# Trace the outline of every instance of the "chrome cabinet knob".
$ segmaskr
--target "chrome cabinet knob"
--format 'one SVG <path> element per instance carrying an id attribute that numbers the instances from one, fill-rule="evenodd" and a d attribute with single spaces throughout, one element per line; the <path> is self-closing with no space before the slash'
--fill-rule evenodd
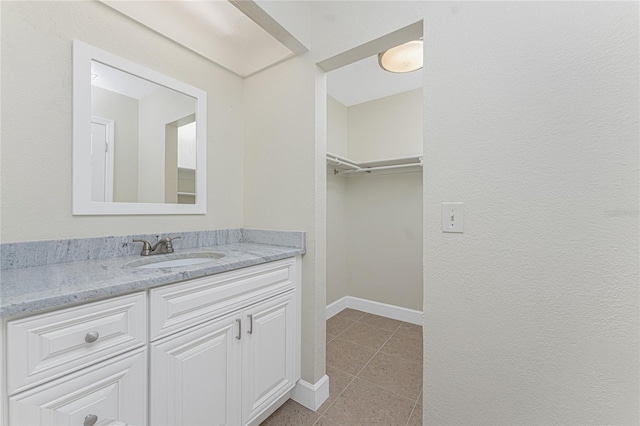
<path id="1" fill-rule="evenodd" d="M 93 331 L 88 333 L 85 335 L 85 342 L 88 343 L 92 343 L 98 340 L 99 336 L 99 334 L 97 331 Z"/>
<path id="2" fill-rule="evenodd" d="M 96 424 L 98 420 L 98 416 L 94 414 L 90 414 L 86 416 L 84 420 L 83 426 L 92 426 Z"/>

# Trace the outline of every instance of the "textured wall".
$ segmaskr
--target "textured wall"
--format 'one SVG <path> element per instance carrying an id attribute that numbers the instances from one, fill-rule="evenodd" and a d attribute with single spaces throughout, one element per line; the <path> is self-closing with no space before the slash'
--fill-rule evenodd
<path id="1" fill-rule="evenodd" d="M 425 276 L 425 421 L 429 424 L 639 424 L 639 268 L 638 81 L 638 3 L 485 2 L 428 4 L 425 16 L 425 195 L 424 240 Z M 465 201 L 464 235 L 441 233 L 441 201 Z M 615 218 L 610 211 L 619 209 L 629 213 Z"/>
<path id="2" fill-rule="evenodd" d="M 348 140 L 348 157 L 355 161 L 368 161 L 422 155 L 422 126 L 423 122 L 422 105 L 422 89 L 415 89 L 406 92 L 348 107 Z"/>
<path id="3" fill-rule="evenodd" d="M 326 170 L 324 156 L 326 149 L 325 136 L 319 135 L 320 143 L 316 143 L 316 124 L 313 119 L 315 110 L 326 104 L 326 92 L 321 99 L 317 99 L 314 90 L 316 83 L 315 67 L 311 61 L 309 55 L 305 54 L 286 61 L 245 79 L 243 107 L 245 128 L 245 207 L 244 222 L 246 228 L 305 231 L 306 235 L 307 252 L 303 259 L 302 310 L 302 378 L 310 383 L 316 383 L 325 373 L 325 286 L 326 262 L 325 230 L 326 204 L 325 198 L 326 184 Z M 318 126 L 326 131 L 326 118 Z M 323 110 L 326 117 L 326 106 Z"/>
<path id="4" fill-rule="evenodd" d="M 424 199 L 425 424 L 640 424 L 638 313 L 639 252 L 638 99 L 638 3 L 629 2 L 314 2 L 312 33 L 314 59 L 322 60 L 422 18 L 425 22 L 424 151 L 425 156 Z M 440 205 L 443 201 L 465 201 L 465 234 L 442 234 Z"/>
<path id="5" fill-rule="evenodd" d="M 361 174 L 349 177 L 347 196 L 348 232 L 347 252 L 348 256 L 348 294 L 352 296 L 421 311 L 423 291 L 422 278 L 422 176 L 420 172 L 380 175 Z"/>
<path id="6" fill-rule="evenodd" d="M 380 175 L 359 174 L 347 177 L 328 175 L 327 182 L 328 251 L 327 256 L 327 303 L 347 295 L 422 311 L 422 178 L 420 172 L 398 174 Z M 348 151 L 348 157 L 358 161 L 388 159 L 422 154 L 422 90 L 418 89 L 346 108 L 329 97 L 328 151 L 339 154 Z"/>
<path id="7" fill-rule="evenodd" d="M 102 118 L 114 120 L 114 143 L 115 147 L 114 158 L 114 169 L 113 200 L 121 202 L 136 202 L 138 198 L 138 115 L 139 107 L 137 99 L 125 96 L 93 85 L 91 89 L 92 114 Z"/>
<path id="8" fill-rule="evenodd" d="M 327 176 L 327 203 L 326 207 L 327 213 L 327 264 L 326 303 L 330 304 L 348 295 L 347 284 L 347 269 L 348 265 L 347 254 L 347 188 L 348 180 L 341 176 L 337 176 L 332 173 L 333 168 L 329 166 Z M 346 156 L 348 149 L 348 119 L 347 107 L 331 97 L 327 97 L 327 151 L 337 155 Z"/>
<path id="9" fill-rule="evenodd" d="M 347 244 L 348 268 L 348 293 L 352 296 L 411 309 L 422 311 L 423 282 L 422 263 L 422 176 L 420 172 L 384 175 L 361 174 L 349 176 L 347 186 L 348 239 Z M 423 137 L 422 88 L 348 107 L 348 147 L 349 157 L 357 161 L 376 160 L 421 155 Z"/>
<path id="10" fill-rule="evenodd" d="M 243 214 L 243 136 L 241 115 L 242 79 L 123 16 L 99 2 L 24 2 L 1 2 L 2 132 L 1 235 L 3 242 L 207 229 L 241 227 Z M 208 94 L 208 214 L 192 216 L 72 216 L 72 162 L 72 39 L 78 39 L 205 90 Z"/>

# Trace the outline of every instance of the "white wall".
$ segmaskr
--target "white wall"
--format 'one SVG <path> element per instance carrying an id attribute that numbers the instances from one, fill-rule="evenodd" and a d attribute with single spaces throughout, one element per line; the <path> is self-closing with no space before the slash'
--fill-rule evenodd
<path id="1" fill-rule="evenodd" d="M 640 424 L 638 322 L 638 196 L 640 192 L 638 174 L 638 3 L 465 3 L 453 13 L 448 5 L 432 5 L 425 26 L 426 55 L 425 90 L 425 231 L 425 320 L 427 324 L 425 375 L 425 413 L 430 423 Z M 440 233 L 440 201 L 465 201 L 465 233 L 461 235 Z M 635 211 L 636 217 L 607 217 L 607 211 L 619 208 Z M 453 400 L 463 410 L 451 410 Z"/>
<path id="2" fill-rule="evenodd" d="M 347 190 L 348 180 L 341 176 L 337 176 L 332 173 L 333 168 L 328 167 L 327 174 L 327 266 L 326 303 L 330 304 L 348 295 L 347 282 L 348 271 L 347 246 L 348 233 L 347 202 Z M 347 156 L 348 150 L 348 118 L 347 107 L 328 95 L 327 100 L 327 151 L 335 155 Z"/>
<path id="3" fill-rule="evenodd" d="M 417 172 L 383 175 L 355 175 L 348 178 L 347 204 L 348 224 L 347 254 L 348 258 L 348 294 L 352 296 L 419 311 L 423 311 L 422 260 L 422 174 Z"/>
<path id="4" fill-rule="evenodd" d="M 160 87 L 139 100 L 139 170 L 138 185 L 139 201 L 161 203 L 165 202 L 165 171 L 166 167 L 165 156 L 165 126 L 195 113 L 196 109 L 196 100 L 192 97 L 164 87 Z M 172 172 L 177 174 L 177 169 Z"/>
<path id="5" fill-rule="evenodd" d="M 349 145 L 348 144 L 348 112 L 347 107 L 332 97 L 327 95 L 327 151 L 334 154 L 346 157 L 348 154 Z"/>
<path id="6" fill-rule="evenodd" d="M 348 136 L 349 140 L 348 151 L 348 158 L 358 162 L 422 155 L 422 127 L 423 123 L 422 104 L 423 100 L 422 89 L 415 89 L 402 93 L 348 107 Z"/>
<path id="7" fill-rule="evenodd" d="M 114 167 L 113 200 L 119 202 L 137 202 L 138 196 L 138 100 L 133 98 L 92 85 L 91 92 L 92 114 L 102 118 L 114 120 Z"/>
<path id="8" fill-rule="evenodd" d="M 638 3 L 626 2 L 603 3 L 567 2 L 353 2 L 313 2 L 313 53 L 321 60 L 407 24 L 408 17 L 425 20 L 424 117 L 424 297 L 425 319 L 424 423 L 431 424 L 640 424 L 638 284 L 639 280 L 638 171 Z M 442 234 L 440 202 L 465 201 L 465 234 Z M 340 19 L 326 20 L 326 14 L 338 14 Z"/>
<path id="9" fill-rule="evenodd" d="M 242 79 L 149 30 L 99 2 L 0 2 L 1 13 L 2 131 L 1 162 L 2 171 L 1 194 L 1 238 L 3 242 L 224 228 L 234 228 L 243 226 L 243 138 L 241 110 L 242 94 Z M 72 39 L 78 39 L 205 90 L 208 94 L 208 211 L 206 215 L 174 216 L 160 216 L 76 217 L 71 215 L 72 197 L 71 187 L 72 129 Z"/>
<path id="10" fill-rule="evenodd" d="M 324 160 L 319 153 L 326 151 L 326 135 L 316 136 L 315 110 L 319 108 L 326 114 L 326 91 L 321 99 L 317 99 L 314 88 L 316 84 L 316 69 L 309 56 L 305 54 L 286 61 L 245 79 L 243 108 L 245 128 L 245 204 L 244 225 L 249 228 L 306 231 L 306 254 L 303 259 L 302 308 L 302 378 L 313 385 L 325 375 L 325 292 L 326 256 L 325 217 L 326 169 Z M 324 129 L 326 117 L 319 126 Z"/>
<path id="11" fill-rule="evenodd" d="M 328 239 L 338 232 L 342 233 L 339 214 L 343 213 L 347 235 L 344 239 L 346 245 L 347 295 L 415 310 L 422 311 L 423 288 L 422 276 L 422 176 L 419 172 L 388 174 L 363 174 L 337 178 L 344 181 L 344 191 L 339 193 L 340 186 L 331 183 L 335 178 L 329 175 L 328 199 L 329 203 Z M 422 89 L 411 91 L 347 107 L 348 158 L 358 161 L 377 160 L 422 155 Z M 329 103 L 329 109 L 338 108 L 340 104 Z M 342 200 L 344 203 L 343 212 L 337 210 Z M 333 284 L 328 281 L 327 287 L 328 295 Z M 329 269 L 329 275 L 340 273 Z M 337 262 L 332 262 L 337 266 L 342 266 Z"/>

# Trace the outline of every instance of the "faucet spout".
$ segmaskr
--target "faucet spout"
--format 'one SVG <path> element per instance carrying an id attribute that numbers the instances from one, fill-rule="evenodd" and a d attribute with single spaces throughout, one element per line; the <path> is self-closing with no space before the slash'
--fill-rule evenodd
<path id="1" fill-rule="evenodd" d="M 173 253 L 174 249 L 172 243 L 173 240 L 181 238 L 179 237 L 164 237 L 158 241 L 152 249 L 150 254 L 160 254 Z"/>
<path id="2" fill-rule="evenodd" d="M 157 242 L 152 248 L 150 243 L 144 240 L 136 239 L 132 241 L 137 242 L 142 242 L 144 243 L 142 252 L 141 253 L 142 256 L 147 256 L 155 254 L 165 254 L 174 252 L 172 241 L 181 238 L 179 237 L 166 237 L 157 241 Z"/>

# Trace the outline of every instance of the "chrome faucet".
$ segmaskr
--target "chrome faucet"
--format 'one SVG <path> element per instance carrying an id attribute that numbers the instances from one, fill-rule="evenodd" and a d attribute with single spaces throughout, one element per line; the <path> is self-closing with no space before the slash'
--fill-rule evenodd
<path id="1" fill-rule="evenodd" d="M 174 252 L 172 241 L 181 238 L 179 237 L 166 237 L 157 241 L 157 243 L 152 247 L 148 241 L 141 239 L 134 239 L 133 242 L 143 242 L 143 247 L 141 252 L 141 256 L 147 256 L 157 254 L 165 254 Z"/>

